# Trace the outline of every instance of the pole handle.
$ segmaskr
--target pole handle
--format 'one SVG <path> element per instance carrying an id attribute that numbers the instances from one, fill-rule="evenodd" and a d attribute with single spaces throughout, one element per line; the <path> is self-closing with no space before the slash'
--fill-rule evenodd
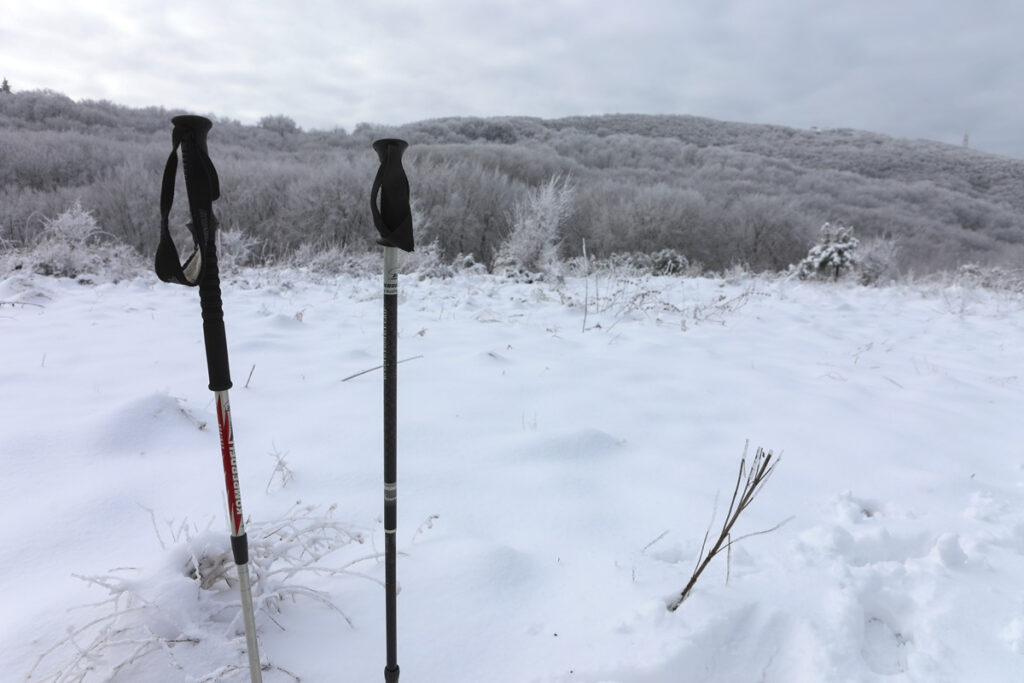
<path id="1" fill-rule="evenodd" d="M 161 239 L 156 253 L 155 266 L 158 277 L 163 281 L 199 287 L 210 389 L 214 391 L 228 390 L 231 386 L 216 249 L 216 231 L 219 226 L 211 204 L 220 196 L 218 174 L 208 154 L 207 137 L 213 123 L 202 116 L 184 115 L 173 117 L 172 150 L 165 166 L 161 192 Z M 191 220 L 188 226 L 193 240 L 193 252 L 183 264 L 169 231 L 169 216 L 173 202 L 178 163 L 177 156 L 179 147 Z"/>
<path id="2" fill-rule="evenodd" d="M 379 156 L 380 165 L 371 189 L 371 210 L 375 226 L 379 233 L 378 243 L 386 247 L 396 247 L 408 252 L 414 251 L 409 183 L 402 164 L 402 156 L 409 143 L 403 140 L 392 138 L 376 140 L 372 146 Z"/>
<path id="3" fill-rule="evenodd" d="M 191 286 L 199 285 L 203 267 L 203 258 L 210 235 L 203 231 L 203 222 L 197 219 L 197 211 L 201 209 L 212 215 L 212 202 L 219 197 L 219 179 L 207 152 L 206 137 L 213 124 L 210 120 L 200 116 L 184 115 L 173 117 L 172 150 L 166 162 L 162 180 L 160 205 L 161 221 L 161 236 L 155 259 L 155 270 L 160 280 Z M 194 251 L 183 265 L 180 261 L 178 251 L 169 232 L 169 215 L 173 204 L 178 162 L 177 155 L 181 146 L 186 186 L 192 219 L 188 227 L 192 235 Z"/>

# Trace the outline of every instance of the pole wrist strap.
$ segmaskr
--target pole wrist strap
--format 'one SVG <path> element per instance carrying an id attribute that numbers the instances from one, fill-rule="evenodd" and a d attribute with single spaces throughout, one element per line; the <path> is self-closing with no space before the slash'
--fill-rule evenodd
<path id="1" fill-rule="evenodd" d="M 165 165 L 162 182 L 160 205 L 161 216 L 160 239 L 155 258 L 155 271 L 161 281 L 196 287 L 201 281 L 204 269 L 204 256 L 213 237 L 216 223 L 212 210 L 212 202 L 219 197 L 219 179 L 214 166 L 208 155 L 194 139 L 194 134 L 187 129 L 176 126 L 172 134 L 173 147 Z M 188 153 L 182 150 L 186 189 L 192 217 L 188 227 L 193 239 L 193 253 L 182 263 L 169 229 L 169 216 L 173 204 L 178 162 L 178 148 L 184 145 L 189 145 Z M 209 227 L 206 220 L 198 220 L 197 209 L 205 209 L 205 215 L 209 217 Z M 196 159 L 197 163 L 192 163 L 190 159 Z"/>

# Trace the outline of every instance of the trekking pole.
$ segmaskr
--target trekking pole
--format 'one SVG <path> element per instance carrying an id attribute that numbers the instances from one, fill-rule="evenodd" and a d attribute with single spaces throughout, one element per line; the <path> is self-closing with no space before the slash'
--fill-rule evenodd
<path id="1" fill-rule="evenodd" d="M 248 547 L 243 516 L 228 392 L 231 385 L 216 250 L 217 221 L 211 203 L 219 197 L 219 179 L 207 152 L 207 135 L 213 123 L 204 117 L 187 115 L 173 117 L 172 150 L 164 170 L 161 195 L 161 237 L 156 256 L 156 273 L 161 280 L 199 288 L 210 390 L 215 394 L 221 453 L 228 502 L 232 552 L 237 569 L 251 683 L 262 683 L 262 679 L 248 565 Z M 182 264 L 168 228 L 177 170 L 177 151 L 180 146 L 191 219 L 189 227 L 194 243 L 193 254 Z"/>
<path id="2" fill-rule="evenodd" d="M 375 225 L 381 237 L 376 241 L 384 247 L 383 299 L 384 303 L 384 416 L 384 508 L 386 615 L 386 656 L 385 683 L 397 683 L 399 679 L 399 667 L 397 661 L 397 590 L 396 567 L 397 489 L 397 331 L 398 248 L 408 252 L 414 251 L 408 181 L 401 163 L 402 155 L 408 144 L 402 139 L 382 139 L 374 142 L 373 147 L 379 156 L 380 166 L 371 189 L 371 209 Z"/>

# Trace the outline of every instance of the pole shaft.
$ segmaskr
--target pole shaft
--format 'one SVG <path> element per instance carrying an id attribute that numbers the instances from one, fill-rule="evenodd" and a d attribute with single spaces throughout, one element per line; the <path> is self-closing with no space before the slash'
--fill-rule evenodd
<path id="1" fill-rule="evenodd" d="M 238 573 L 241 604 L 251 683 L 262 683 L 262 678 L 248 564 L 248 548 L 237 469 L 233 430 L 228 390 L 214 391 L 216 403 L 222 459 L 228 503 L 232 550 Z"/>
<path id="2" fill-rule="evenodd" d="M 213 123 L 205 117 L 184 115 L 173 118 L 173 150 L 165 168 L 161 191 L 162 243 L 163 255 L 158 251 L 156 265 L 159 278 L 191 285 L 198 284 L 210 388 L 215 396 L 223 470 L 228 503 L 232 553 L 237 567 L 251 683 L 262 683 L 262 678 L 248 565 L 248 546 L 244 523 L 228 391 L 231 386 L 216 249 L 217 220 L 211 205 L 220 195 L 218 175 L 208 155 L 207 136 Z M 179 145 L 181 149 L 182 166 L 192 222 L 189 226 L 197 251 L 183 268 L 178 262 L 178 255 L 166 227 L 172 203 Z"/>
<path id="3" fill-rule="evenodd" d="M 262 683 L 262 676 L 252 597 L 248 563 L 236 565 L 238 573 L 247 650 L 248 663 L 251 683 Z"/>
<path id="4" fill-rule="evenodd" d="M 398 249 L 385 246 L 384 254 L 384 476 L 385 585 L 386 589 L 386 637 L 387 649 L 385 675 L 386 683 L 398 682 L 399 668 L 397 662 L 397 586 L 396 563 L 397 493 L 397 295 L 398 285 Z"/>

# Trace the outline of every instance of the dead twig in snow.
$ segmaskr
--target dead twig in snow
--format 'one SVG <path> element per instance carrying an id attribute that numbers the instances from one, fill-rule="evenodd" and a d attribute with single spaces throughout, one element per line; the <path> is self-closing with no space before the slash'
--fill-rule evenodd
<path id="1" fill-rule="evenodd" d="M 764 534 L 776 530 L 789 521 L 788 519 L 771 528 L 732 539 L 732 530 L 742 512 L 748 508 L 776 468 L 780 458 L 774 457 L 771 451 L 765 452 L 762 448 L 758 448 L 749 468 L 747 468 L 745 447 L 729 507 L 720 533 L 712 548 L 705 553 L 707 543 L 714 521 L 714 515 L 704 538 L 694 571 L 685 587 L 678 596 L 669 603 L 668 610 L 674 612 L 688 596 L 700 576 L 710 563 L 713 558 L 723 550 L 729 551 L 732 545 L 752 536 Z"/>
<path id="2" fill-rule="evenodd" d="M 382 365 L 378 365 L 359 372 L 344 378 L 341 381 L 343 382 L 382 368 L 385 366 Z M 423 358 L 423 355 L 416 355 L 396 362 L 399 364 L 413 360 Z"/>

